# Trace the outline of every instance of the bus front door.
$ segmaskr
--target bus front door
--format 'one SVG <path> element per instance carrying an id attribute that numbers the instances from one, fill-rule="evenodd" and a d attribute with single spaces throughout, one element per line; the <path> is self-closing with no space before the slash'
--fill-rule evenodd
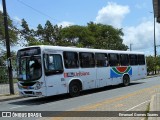
<path id="1" fill-rule="evenodd" d="M 47 96 L 56 95 L 64 93 L 68 92 L 67 91 L 67 87 L 66 82 L 64 78 L 63 72 L 64 72 L 62 61 L 62 56 L 59 54 L 46 54 L 45 57 L 45 78 L 47 90 Z"/>

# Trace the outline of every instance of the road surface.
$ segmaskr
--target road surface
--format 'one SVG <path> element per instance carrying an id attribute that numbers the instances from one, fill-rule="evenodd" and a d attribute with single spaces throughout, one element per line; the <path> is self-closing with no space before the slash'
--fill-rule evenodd
<path id="1" fill-rule="evenodd" d="M 13 100 L 0 103 L 0 111 L 62 111 L 62 115 L 64 111 L 145 111 L 150 101 L 152 95 L 158 92 L 160 92 L 160 77 L 156 77 L 152 78 L 144 79 L 132 82 L 130 86 L 125 87 L 115 86 L 109 86 L 104 88 L 92 90 L 87 91 L 83 92 L 81 96 L 73 98 L 71 98 L 67 95 L 62 95 L 43 98 L 35 98 L 33 97 L 29 98 L 25 98 L 17 100 Z M 76 119 L 73 117 L 74 118 L 59 118 L 52 117 L 48 118 L 39 118 L 42 119 L 66 119 L 68 120 L 72 119 Z M 141 119 L 145 117 L 137 118 L 139 117 L 133 118 L 133 117 L 129 119 L 140 119 Z M 107 118 L 102 118 L 104 117 L 98 118 L 94 118 L 98 120 L 101 119 L 109 119 Z M 21 118 L 11 118 L 12 120 L 17 119 L 23 119 Z M 82 118 L 88 120 L 90 118 L 86 117 L 88 118 Z M 115 119 L 121 119 L 119 118 L 112 118 Z M 36 118 L 30 118 L 34 120 Z M 124 119 L 128 119 L 129 118 L 122 118 Z M 81 119 L 81 118 L 75 118 L 77 119 Z"/>

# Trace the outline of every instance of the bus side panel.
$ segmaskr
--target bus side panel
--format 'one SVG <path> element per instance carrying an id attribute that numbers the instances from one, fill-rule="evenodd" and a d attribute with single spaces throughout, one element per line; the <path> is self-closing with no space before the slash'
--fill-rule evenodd
<path id="1" fill-rule="evenodd" d="M 47 96 L 58 95 L 58 94 L 67 93 L 67 85 L 65 80 L 63 74 L 56 74 L 58 75 L 45 76 L 47 91 Z"/>
<path id="2" fill-rule="evenodd" d="M 114 67 L 110 67 L 110 71 L 111 85 L 117 85 L 123 83 L 123 75 L 125 74 L 132 75 L 132 68 L 129 66 L 116 66 Z"/>
<path id="3" fill-rule="evenodd" d="M 79 74 L 81 79 L 83 81 L 82 85 L 83 83 L 83 90 L 89 89 L 96 88 L 96 69 L 94 68 L 84 68 L 79 70 L 81 71 L 77 74 Z"/>
<path id="4" fill-rule="evenodd" d="M 139 74 L 138 76 L 139 72 L 139 66 L 137 65 L 135 66 L 131 66 L 132 68 L 132 75 L 130 77 L 131 82 L 132 80 L 136 80 L 139 79 Z"/>
<path id="5" fill-rule="evenodd" d="M 108 85 L 112 85 L 111 84 L 110 74 L 109 67 L 97 67 L 97 74 L 96 87 L 98 88 L 99 87 L 103 87 Z"/>
<path id="6" fill-rule="evenodd" d="M 64 78 L 67 84 L 67 93 L 69 93 L 69 85 L 72 80 L 77 80 L 78 78 L 78 80 L 82 81 L 80 80 L 82 78 L 79 76 L 78 77 L 79 69 L 75 68 L 77 69 L 65 69 L 64 72 Z M 82 84 L 82 86 L 83 86 L 83 85 Z M 80 78 L 80 79 L 79 79 L 79 78 Z"/>
<path id="7" fill-rule="evenodd" d="M 139 72 L 138 76 L 139 78 L 137 79 L 146 78 L 147 74 L 146 67 L 145 65 L 139 65 L 138 74 Z"/>
<path id="8" fill-rule="evenodd" d="M 67 83 L 68 88 L 69 88 L 69 84 L 72 80 L 79 79 L 82 83 L 82 90 L 85 90 L 95 88 L 96 80 L 96 69 L 94 68 L 84 68 L 82 69 L 65 69 L 64 76 L 64 78 Z"/>

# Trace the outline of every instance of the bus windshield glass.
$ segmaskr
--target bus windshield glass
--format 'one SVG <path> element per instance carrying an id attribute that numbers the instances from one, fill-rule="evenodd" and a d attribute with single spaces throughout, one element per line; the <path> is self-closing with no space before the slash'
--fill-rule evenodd
<path id="1" fill-rule="evenodd" d="M 30 81 L 37 80 L 42 76 L 42 67 L 40 54 L 39 56 L 38 53 L 34 52 L 37 50 L 35 49 L 28 50 L 28 49 L 26 50 L 18 51 L 17 57 L 18 55 L 17 62 L 17 66 L 18 80 L 22 81 L 25 80 L 25 81 L 28 80 L 32 80 Z"/>

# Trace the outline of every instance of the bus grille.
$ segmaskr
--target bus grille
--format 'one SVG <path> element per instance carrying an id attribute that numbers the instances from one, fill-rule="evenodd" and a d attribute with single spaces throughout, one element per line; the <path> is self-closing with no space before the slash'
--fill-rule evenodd
<path id="1" fill-rule="evenodd" d="M 33 91 L 24 91 L 25 94 L 33 94 Z"/>

